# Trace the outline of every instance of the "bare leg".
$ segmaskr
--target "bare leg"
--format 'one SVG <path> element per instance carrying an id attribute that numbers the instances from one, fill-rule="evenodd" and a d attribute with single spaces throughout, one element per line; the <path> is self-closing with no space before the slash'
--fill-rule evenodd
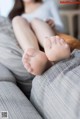
<path id="1" fill-rule="evenodd" d="M 45 38 L 50 38 L 51 36 L 55 36 L 55 32 L 53 31 L 49 25 L 41 20 L 37 19 L 34 19 L 31 24 L 32 28 L 34 31 L 36 35 L 41 46 L 44 48 L 44 41 L 47 39 Z"/>
<path id="2" fill-rule="evenodd" d="M 45 53 L 40 51 L 39 49 L 38 42 L 36 37 L 32 31 L 28 22 L 24 19 L 20 17 L 15 17 L 13 20 L 12 25 L 13 23 L 13 26 L 14 32 L 21 47 L 24 51 L 23 60 L 22 59 L 25 69 L 26 67 L 27 71 L 35 75 L 41 74 L 47 67 L 47 66 L 49 63 L 49 62 L 46 55 L 45 54 Z M 33 47 L 33 51 L 32 49 Z"/>
<path id="3" fill-rule="evenodd" d="M 20 45 L 23 50 L 24 51 L 25 51 L 30 48 L 34 48 L 39 50 L 39 48 L 36 36 L 34 35 L 32 31 L 28 22 L 26 21 L 28 20 L 26 20 L 21 17 L 15 17 L 12 22 L 14 31 L 18 41 Z"/>
<path id="4" fill-rule="evenodd" d="M 70 49 L 68 44 L 61 38 L 57 36 L 55 37 L 53 37 L 55 34 L 48 24 L 44 22 L 43 21 L 38 19 L 34 19 L 32 23 L 31 24 L 34 31 L 39 41 L 39 42 L 44 49 L 46 54 L 46 55 L 50 61 L 58 61 L 62 59 L 68 58 L 70 55 Z"/>

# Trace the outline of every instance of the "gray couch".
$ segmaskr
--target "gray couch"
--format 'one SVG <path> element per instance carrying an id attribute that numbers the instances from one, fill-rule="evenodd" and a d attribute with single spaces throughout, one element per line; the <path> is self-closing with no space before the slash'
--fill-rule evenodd
<path id="1" fill-rule="evenodd" d="M 14 67 L 15 63 L 20 59 L 21 61 L 21 54 L 16 54 L 17 59 L 11 57 L 10 51 L 6 52 L 7 49 L 5 49 L 6 47 L 9 49 L 13 46 L 9 44 L 11 40 L 15 39 L 10 21 L 9 20 L 4 18 L 0 18 L 0 119 L 7 119 L 1 117 L 6 117 L 6 112 L 8 112 L 8 115 L 9 119 L 65 119 L 80 119 L 80 52 L 79 50 L 75 50 L 72 54 L 70 58 L 59 62 L 46 71 L 40 76 L 36 76 L 33 80 L 31 79 L 29 74 L 27 74 L 27 71 L 24 74 L 24 66 L 22 69 L 22 65 L 19 64 L 17 67 Z M 16 45 L 15 45 L 14 49 L 12 48 L 11 52 L 15 51 Z M 22 81 L 20 78 L 23 75 Z M 2 52 L 4 49 L 4 55 Z M 18 50 L 17 52 L 14 53 L 18 53 Z M 5 47 L 2 46 L 5 45 Z M 30 100 L 29 98 L 30 95 Z"/>
<path id="2" fill-rule="evenodd" d="M 36 76 L 33 81 L 32 85 L 31 96 L 29 101 L 27 98 L 20 89 L 17 85 L 14 77 L 12 74 L 4 65 L 0 64 L 0 113 L 6 111 L 8 112 L 8 115 L 9 119 L 80 119 L 80 52 L 79 50 L 75 50 L 72 54 L 70 58 L 59 62 L 46 71 L 45 73 L 40 76 Z M 26 81 L 25 81 L 21 83 L 20 84 L 23 89 L 25 89 L 25 92 L 31 88 L 31 83 Z M 28 89 L 27 87 L 28 85 Z"/>
<path id="3" fill-rule="evenodd" d="M 16 83 L 16 81 L 12 74 L 11 73 L 4 65 L 0 64 L 0 116 L 2 116 L 2 112 L 7 111 L 8 113 L 8 118 L 11 119 L 41 119 L 41 117 L 34 107 L 33 106 L 22 92 L 18 87 Z M 2 118 L 0 117 L 0 119 L 4 119 Z"/>

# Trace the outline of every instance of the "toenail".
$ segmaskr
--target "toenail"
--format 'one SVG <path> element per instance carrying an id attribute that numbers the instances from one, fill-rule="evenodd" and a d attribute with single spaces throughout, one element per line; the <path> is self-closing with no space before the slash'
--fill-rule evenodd
<path id="1" fill-rule="evenodd" d="M 68 47 L 68 44 L 65 44 L 65 47 Z"/>
<path id="2" fill-rule="evenodd" d="M 56 36 L 56 38 L 59 38 L 59 36 Z"/>

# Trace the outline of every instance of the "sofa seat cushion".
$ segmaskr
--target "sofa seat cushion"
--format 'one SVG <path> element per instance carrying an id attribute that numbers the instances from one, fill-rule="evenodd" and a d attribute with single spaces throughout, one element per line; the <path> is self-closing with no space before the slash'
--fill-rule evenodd
<path id="1" fill-rule="evenodd" d="M 6 111 L 8 112 L 8 115 L 9 119 L 42 119 L 38 112 L 36 110 L 30 102 L 26 97 L 15 84 L 11 82 L 7 82 L 3 81 L 4 82 L 0 82 L 0 113 Z"/>
<path id="2" fill-rule="evenodd" d="M 75 50 L 72 54 L 70 59 L 64 60 L 59 62 L 53 66 L 47 71 L 42 75 L 40 76 L 35 77 L 32 84 L 31 99 L 31 101 L 33 104 L 44 118 L 45 119 L 80 119 L 80 51 Z"/>

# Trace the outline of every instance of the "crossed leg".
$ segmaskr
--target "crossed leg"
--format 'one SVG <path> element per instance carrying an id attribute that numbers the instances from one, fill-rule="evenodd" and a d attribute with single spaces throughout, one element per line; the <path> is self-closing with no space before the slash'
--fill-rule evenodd
<path id="1" fill-rule="evenodd" d="M 15 17 L 12 22 L 13 26 L 14 32 L 19 43 L 24 52 L 23 58 L 22 59 L 24 66 L 27 70 L 28 72 L 34 75 L 41 74 L 47 67 L 51 65 L 51 64 L 48 60 L 48 59 L 44 52 L 40 51 L 39 48 L 38 41 L 35 34 L 33 32 L 29 24 L 26 20 L 21 17 Z"/>
<path id="2" fill-rule="evenodd" d="M 51 62 L 49 61 L 58 61 L 62 59 L 67 58 L 70 56 L 70 51 L 69 47 L 65 42 L 65 41 L 57 36 L 55 36 L 53 35 L 55 35 L 53 31 L 49 26 L 48 24 L 42 21 L 37 19 L 33 20 L 33 23 L 32 21 L 31 26 L 34 32 L 35 32 L 35 36 L 31 29 L 29 25 L 26 21 L 26 20 L 23 19 L 19 17 L 18 18 L 13 20 L 13 26 L 15 33 L 16 36 L 20 45 L 24 51 L 23 59 L 23 63 L 25 67 L 28 71 L 29 72 L 35 75 L 39 75 L 40 74 L 49 66 L 51 66 Z M 39 40 L 40 45 L 44 48 L 45 53 L 39 50 L 38 42 Z M 54 36 L 54 37 L 50 37 L 53 36 Z M 37 35 L 37 39 L 36 37 Z M 38 37 L 38 41 L 37 40 Z"/>
<path id="3" fill-rule="evenodd" d="M 54 30 L 52 30 L 50 26 L 46 23 L 41 20 L 37 19 L 35 19 L 34 21 L 33 19 L 32 26 L 32 27 L 39 41 L 39 42 L 44 49 L 46 55 L 49 61 L 58 61 L 62 59 L 68 58 L 70 55 L 70 50 L 69 46 L 63 39 L 58 36 L 55 36 Z"/>

